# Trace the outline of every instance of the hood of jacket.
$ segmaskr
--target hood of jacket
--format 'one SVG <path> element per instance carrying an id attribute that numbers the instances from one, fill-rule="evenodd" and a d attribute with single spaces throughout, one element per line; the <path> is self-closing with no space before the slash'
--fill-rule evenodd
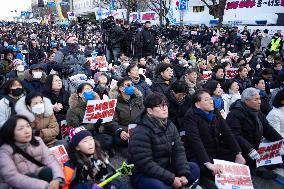
<path id="1" fill-rule="evenodd" d="M 240 101 L 242 100 L 240 99 L 238 100 L 233 103 L 232 104 L 229 109 L 230 111 L 238 109 L 236 110 L 239 110 L 244 112 L 248 111 L 246 109 L 246 107 L 244 107 L 244 103 Z"/>
<path id="2" fill-rule="evenodd" d="M 32 81 L 36 81 L 35 80 L 30 72 L 29 68 L 28 70 L 25 70 L 24 75 L 24 79 L 25 79 L 30 82 Z M 45 72 L 43 72 L 41 79 L 39 81 L 43 83 L 45 82 L 46 78 L 47 77 Z"/>
<path id="3" fill-rule="evenodd" d="M 29 121 L 32 122 L 35 120 L 35 115 L 29 110 L 28 109 L 25 103 L 25 98 L 27 97 L 23 96 L 25 97 L 20 98 L 17 102 L 15 106 L 15 110 L 18 115 L 22 115 L 28 118 Z M 53 106 L 49 98 L 43 97 L 44 107 L 44 117 L 49 117 L 54 114 L 53 110 Z"/>

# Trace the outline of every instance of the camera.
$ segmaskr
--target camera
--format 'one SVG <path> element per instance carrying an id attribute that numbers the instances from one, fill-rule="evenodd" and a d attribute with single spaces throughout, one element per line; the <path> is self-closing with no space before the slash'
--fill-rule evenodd
<path id="1" fill-rule="evenodd" d="M 102 21 L 101 25 L 103 29 L 108 30 L 109 30 L 115 27 L 116 24 L 114 18 L 111 16 L 110 16 L 106 18 L 102 20 Z"/>

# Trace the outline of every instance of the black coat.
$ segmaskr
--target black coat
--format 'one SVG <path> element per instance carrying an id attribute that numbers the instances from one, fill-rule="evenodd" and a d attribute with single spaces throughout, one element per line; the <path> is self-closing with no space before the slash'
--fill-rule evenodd
<path id="1" fill-rule="evenodd" d="M 241 94 L 246 88 L 251 87 L 251 83 L 250 79 L 245 78 L 247 79 L 241 79 L 238 75 L 235 79 L 238 83 L 239 84 L 240 92 Z"/>
<path id="2" fill-rule="evenodd" d="M 157 120 L 150 118 L 147 114 L 143 113 L 138 117 L 136 122 L 137 126 L 134 130 L 129 142 L 128 150 L 129 154 L 129 163 L 134 163 L 134 174 L 142 174 L 154 178 L 158 179 L 162 181 L 168 185 L 172 185 L 175 177 L 183 176 L 187 177 L 190 175 L 190 171 L 185 152 L 183 144 L 180 138 L 177 130 L 175 126 L 168 120 L 167 126 L 161 126 Z"/>
<path id="3" fill-rule="evenodd" d="M 179 60 L 177 59 L 175 60 L 174 60 L 173 64 L 173 68 L 175 75 L 177 78 L 178 81 L 184 74 L 185 76 L 185 72 L 187 68 L 188 67 L 184 67 L 179 64 Z"/>
<path id="4" fill-rule="evenodd" d="M 172 121 L 179 131 L 181 131 L 182 123 L 185 115 L 188 110 L 191 106 L 191 99 L 189 96 L 189 95 L 185 97 L 185 99 L 183 103 L 179 103 L 174 97 L 171 93 L 171 90 L 168 90 L 166 94 L 166 96 L 168 100 L 169 119 Z"/>
<path id="5" fill-rule="evenodd" d="M 168 90 L 171 86 L 173 82 L 174 81 L 169 81 L 169 83 L 165 83 L 167 82 L 160 76 L 159 76 L 153 80 L 153 83 L 151 87 L 152 91 L 153 92 L 157 92 L 161 93 L 165 95 L 166 94 Z"/>
<path id="6" fill-rule="evenodd" d="M 264 137 L 271 142 L 280 140 L 282 139 L 281 135 L 270 126 L 264 114 L 260 111 L 258 112 L 258 116 L 262 124 L 262 128 L 257 127 L 257 122 L 255 118 L 251 115 L 244 104 L 244 103 L 239 100 L 234 103 L 230 106 L 230 111 L 226 119 L 226 120 L 228 124 L 231 128 L 239 144 L 243 151 L 243 152 L 248 153 L 250 149 L 254 148 L 255 149 L 257 150 L 261 141 L 262 137 Z"/>
<path id="7" fill-rule="evenodd" d="M 218 157 L 230 153 L 235 156 L 237 153 L 242 152 L 230 129 L 220 114 L 220 113 L 216 112 L 215 117 L 211 122 L 201 115 L 195 110 L 198 109 L 194 106 L 187 112 L 184 118 L 183 123 L 183 130 L 185 131 L 185 135 L 184 140 L 188 159 L 195 159 L 202 165 L 207 162 L 213 162 L 213 158 Z"/>

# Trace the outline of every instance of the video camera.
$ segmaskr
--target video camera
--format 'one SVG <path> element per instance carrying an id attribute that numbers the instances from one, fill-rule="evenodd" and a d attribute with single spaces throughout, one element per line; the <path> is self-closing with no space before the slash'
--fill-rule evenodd
<path id="1" fill-rule="evenodd" d="M 116 24 L 114 18 L 111 16 L 108 17 L 102 20 L 101 25 L 104 30 L 109 30 L 115 27 Z"/>

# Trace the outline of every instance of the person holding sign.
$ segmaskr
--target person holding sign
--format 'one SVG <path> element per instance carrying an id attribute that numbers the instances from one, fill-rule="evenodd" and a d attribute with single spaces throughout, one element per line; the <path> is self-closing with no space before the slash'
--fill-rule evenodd
<path id="1" fill-rule="evenodd" d="M 208 91 L 204 90 L 199 90 L 193 95 L 192 100 L 192 107 L 185 115 L 183 122 L 183 129 L 185 132 L 184 140 L 188 159 L 191 161 L 196 161 L 199 165 L 201 169 L 201 175 L 202 175 L 200 184 L 209 189 L 217 188 L 213 182 L 214 178 L 213 175 L 221 173 L 221 169 L 214 165 L 213 159 L 220 159 L 234 162 L 242 164 L 245 164 L 245 160 L 242 155 L 241 149 L 228 126 L 218 111 L 214 110 L 214 102 L 211 96 Z"/>
<path id="2" fill-rule="evenodd" d="M 115 111 L 113 121 L 109 124 L 113 127 L 115 139 L 114 140 L 115 144 L 119 146 L 125 147 L 128 145 L 128 141 L 129 137 L 128 128 L 129 124 L 133 124 L 137 116 L 140 114 L 144 107 L 143 104 L 143 99 L 142 94 L 138 89 L 134 87 L 132 80 L 130 77 L 124 77 L 117 82 L 118 92 L 117 101 L 117 105 Z"/>
<path id="3" fill-rule="evenodd" d="M 26 117 L 17 115 L 7 120 L 1 129 L 0 134 L 1 141 L 0 154 L 0 188 L 10 188 L 33 189 L 59 189 L 61 185 L 65 183 L 64 175 L 61 167 L 56 158 L 44 143 L 40 137 L 36 137 L 32 132 L 32 128 L 29 121 Z"/>
<path id="4" fill-rule="evenodd" d="M 153 93 L 146 98 L 144 104 L 146 109 L 137 117 L 136 124 L 137 124 L 129 141 L 129 163 L 135 164 L 132 178 L 130 179 L 134 189 L 167 189 L 172 188 L 176 189 L 189 186 L 199 179 L 200 174 L 198 165 L 187 161 L 184 148 L 175 125 L 168 119 L 168 103 L 166 97 L 160 93 Z"/>
<path id="5" fill-rule="evenodd" d="M 267 140 L 271 142 L 279 141 L 283 139 L 281 135 L 276 131 L 272 127 L 267 120 L 264 114 L 260 112 L 261 101 L 258 89 L 252 88 L 248 88 L 243 91 L 241 96 L 241 100 L 236 101 L 230 108 L 230 112 L 227 117 L 226 120 L 228 124 L 231 128 L 242 150 L 247 163 L 253 170 L 256 166 L 255 160 L 259 159 L 260 156 L 257 150 L 261 142 L 263 137 Z M 263 167 L 261 167 L 254 170 L 255 174 L 260 177 L 266 179 L 272 179 L 277 176 L 272 172 Z M 279 155 L 284 155 L 283 153 Z"/>

